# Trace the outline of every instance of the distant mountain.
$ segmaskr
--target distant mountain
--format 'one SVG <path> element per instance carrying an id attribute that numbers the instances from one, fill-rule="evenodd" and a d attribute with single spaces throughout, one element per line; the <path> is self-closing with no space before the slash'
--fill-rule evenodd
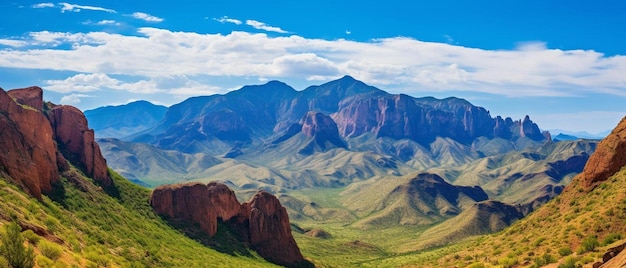
<path id="1" fill-rule="evenodd" d="M 464 100 L 453 98 L 441 100 L 430 98 L 415 98 L 404 95 L 393 95 L 347 76 L 319 86 L 311 86 L 302 91 L 297 91 L 284 83 L 273 81 L 264 85 L 247 86 L 227 94 L 192 98 L 169 108 L 162 122 L 153 128 L 136 136 L 133 141 L 150 143 L 164 149 L 173 149 L 189 153 L 203 152 L 215 155 L 228 153 L 233 147 L 243 148 L 256 146 L 288 130 L 290 126 L 297 123 L 309 112 L 317 112 L 331 117 L 337 126 L 341 137 L 348 139 L 371 133 L 378 137 L 387 137 L 395 139 L 410 139 L 424 146 L 429 144 L 439 137 L 452 139 L 463 144 L 469 144 L 478 137 L 516 139 L 523 137 L 540 142 L 546 140 L 547 133 L 542 133 L 537 126 L 527 117 L 519 121 L 500 117 L 492 118 L 484 108 L 476 107 Z"/>
<path id="2" fill-rule="evenodd" d="M 564 137 L 570 136 L 572 137 L 588 139 L 601 139 L 607 136 L 610 132 L 610 130 L 605 131 L 597 133 L 591 133 L 584 131 L 571 131 L 559 129 L 549 129 L 550 133 L 558 133 L 564 135 Z M 559 140 L 563 140 L 565 139 L 561 139 Z"/>
<path id="3" fill-rule="evenodd" d="M 487 110 L 457 98 L 437 99 L 429 97 L 415 98 L 405 95 L 393 95 L 346 76 L 340 79 L 298 91 L 281 82 L 273 81 L 263 85 L 247 86 L 226 94 L 191 98 L 168 108 L 163 120 L 150 129 L 135 134 L 130 138 L 132 142 L 146 143 L 162 150 L 173 150 L 188 154 L 201 153 L 213 157 L 235 159 L 224 163 L 237 163 L 251 180 L 243 182 L 239 177 L 240 185 L 274 186 L 263 181 L 282 181 L 281 185 L 298 188 L 309 185 L 326 186 L 339 186 L 371 176 L 400 175 L 438 166 L 458 166 L 486 156 L 538 147 L 550 138 L 549 133 L 540 131 L 539 127 L 527 116 L 520 120 L 491 116 Z M 111 167 L 122 172 L 134 172 L 123 167 L 131 166 L 124 158 L 109 159 Z M 145 179 L 149 185 L 161 179 L 144 175 L 152 172 L 138 171 L 127 176 Z M 224 165 L 217 165 L 202 176 L 191 174 L 185 178 L 202 179 L 207 174 L 219 176 Z M 254 178 L 253 173 L 244 170 L 265 169 L 270 176 Z M 503 141 L 489 143 L 490 139 Z M 370 166 L 367 162 L 377 163 Z"/>
<path id="4" fill-rule="evenodd" d="M 580 138 L 572 135 L 571 135 L 560 133 L 552 138 L 555 141 L 559 141 L 576 140 Z"/>
<path id="5" fill-rule="evenodd" d="M 84 113 L 90 125 L 94 130 L 98 138 L 123 138 L 136 133 L 153 127 L 162 120 L 168 108 L 160 105 L 155 105 L 146 101 L 136 101 L 124 105 L 114 106 L 107 106 L 85 111 Z"/>

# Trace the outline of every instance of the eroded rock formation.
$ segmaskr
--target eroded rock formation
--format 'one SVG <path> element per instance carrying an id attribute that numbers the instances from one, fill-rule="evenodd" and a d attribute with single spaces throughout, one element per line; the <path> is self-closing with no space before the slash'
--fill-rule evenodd
<path id="1" fill-rule="evenodd" d="M 0 148 L 4 151 L 0 155 L 0 172 L 11 178 L 28 193 L 34 197 L 40 199 L 42 193 L 49 193 L 52 189 L 52 184 L 59 180 L 56 147 L 53 138 L 53 132 L 45 116 L 41 111 L 26 105 L 30 104 L 39 107 L 43 104 L 40 98 L 38 103 L 30 97 L 42 89 L 34 88 L 29 88 L 6 92 L 0 88 Z M 17 100 L 24 101 L 21 104 L 15 101 L 13 97 Z"/>
<path id="2" fill-rule="evenodd" d="M 64 171 L 69 168 L 66 159 L 78 167 L 87 175 L 105 185 L 111 185 L 111 180 L 108 174 L 106 162 L 102 156 L 99 148 L 94 139 L 93 131 L 88 128 L 87 122 L 81 111 L 71 106 L 55 106 L 51 104 L 44 105 L 42 97 L 42 89 L 38 87 L 29 87 L 6 92 L 0 88 L 0 148 L 4 151 L 0 156 L 0 172 L 14 181 L 33 197 L 41 198 L 41 194 L 46 194 L 52 192 L 52 185 L 59 180 L 59 171 Z"/>
<path id="3" fill-rule="evenodd" d="M 106 161 L 102 155 L 99 146 L 95 141 L 94 131 L 88 127 L 87 121 L 84 115 L 80 110 L 72 106 L 62 105 L 60 106 L 54 106 L 47 114 L 60 150 L 66 158 L 76 165 L 88 176 L 106 186 L 111 185 L 112 181 L 108 174 Z"/>
<path id="4" fill-rule="evenodd" d="M 186 221 L 198 224 L 203 231 L 210 236 L 214 236 L 217 232 L 217 226 L 219 221 L 232 225 L 232 229 L 239 231 L 239 236 L 264 258 L 277 264 L 289 266 L 295 266 L 305 261 L 292 235 L 288 215 L 285 209 L 280 203 L 276 197 L 266 192 L 261 191 L 254 195 L 250 201 L 240 204 L 237 200 L 234 192 L 225 185 L 220 183 L 212 182 L 206 185 L 199 183 L 193 183 L 161 186 L 156 188 L 151 195 L 150 204 L 157 213 L 175 221 Z"/>
<path id="5" fill-rule="evenodd" d="M 583 186 L 586 190 L 591 191 L 596 186 L 610 177 L 626 165 L 626 118 L 623 118 L 620 122 L 607 137 L 602 140 L 598 145 L 595 152 L 591 155 L 582 173 L 583 179 Z"/>

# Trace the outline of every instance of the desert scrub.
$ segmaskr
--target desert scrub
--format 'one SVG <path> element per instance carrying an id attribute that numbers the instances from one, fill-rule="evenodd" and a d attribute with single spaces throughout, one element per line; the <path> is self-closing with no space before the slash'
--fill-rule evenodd
<path id="1" fill-rule="evenodd" d="M 563 257 L 571 255 L 574 252 L 568 247 L 560 247 L 558 251 L 559 255 L 563 256 Z"/>
<path id="2" fill-rule="evenodd" d="M 583 240 L 580 246 L 577 251 L 578 254 L 581 254 L 595 250 L 600 244 L 595 236 L 589 236 L 584 239 Z"/>
<path id="3" fill-rule="evenodd" d="M 47 240 L 43 240 L 39 243 L 38 247 L 42 255 L 52 260 L 56 260 L 59 259 L 62 253 L 62 247 L 54 243 Z"/>

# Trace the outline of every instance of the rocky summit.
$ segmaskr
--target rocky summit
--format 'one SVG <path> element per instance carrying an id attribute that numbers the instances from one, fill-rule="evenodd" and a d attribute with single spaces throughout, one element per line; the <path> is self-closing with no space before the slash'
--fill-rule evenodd
<path id="1" fill-rule="evenodd" d="M 242 204 L 238 202 L 234 192 L 225 185 L 220 183 L 212 182 L 208 184 L 194 183 L 160 186 L 153 191 L 150 200 L 150 204 L 157 213 L 164 216 L 173 221 L 184 221 L 198 224 L 207 235 L 214 236 L 217 232 L 218 222 L 223 222 L 238 232 L 239 237 L 260 255 L 266 259 L 277 264 L 289 266 L 301 265 L 306 263 L 291 233 L 291 229 L 287 212 L 274 195 L 261 191 L 254 195 L 251 200 Z"/>
<path id="2" fill-rule="evenodd" d="M 31 195 L 39 199 L 42 193 L 49 193 L 52 189 L 52 185 L 59 180 L 59 173 L 68 170 L 66 159 L 79 168 L 87 175 L 104 185 L 111 185 L 111 180 L 108 174 L 106 162 L 101 153 L 98 145 L 94 140 L 93 131 L 88 128 L 87 122 L 82 112 L 72 106 L 58 106 L 48 103 L 44 104 L 42 97 L 42 89 L 38 87 L 31 87 L 7 91 L 0 89 L 0 143 L 3 153 L 0 157 L 0 172 L 6 174 Z"/>

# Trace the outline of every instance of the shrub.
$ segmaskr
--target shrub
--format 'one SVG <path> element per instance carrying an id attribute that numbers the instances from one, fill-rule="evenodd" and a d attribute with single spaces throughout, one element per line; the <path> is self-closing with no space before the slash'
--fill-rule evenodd
<path id="1" fill-rule="evenodd" d="M 38 244 L 41 238 L 39 235 L 35 234 L 32 230 L 29 229 L 23 232 L 22 233 L 23 237 L 27 239 L 29 242 L 30 243 L 34 245 Z"/>
<path id="2" fill-rule="evenodd" d="M 50 242 L 46 240 L 42 240 L 39 245 L 38 247 L 42 254 L 43 255 L 52 260 L 56 260 L 61 256 L 62 252 L 62 247 L 52 242 Z"/>
<path id="3" fill-rule="evenodd" d="M 509 268 L 514 266 L 518 264 L 518 259 L 516 258 L 510 258 L 506 257 L 508 258 L 503 258 L 498 261 L 498 264 L 506 268 Z"/>
<path id="4" fill-rule="evenodd" d="M 613 233 L 612 233 L 608 235 L 603 239 L 602 244 L 604 246 L 608 245 L 616 241 L 622 239 L 621 234 Z"/>
<path id="5" fill-rule="evenodd" d="M 560 268 L 576 268 L 576 265 L 577 259 L 572 257 L 569 257 L 565 259 L 564 263 L 561 264 L 557 267 Z"/>
<path id="6" fill-rule="evenodd" d="M 11 267 L 18 268 L 34 267 L 35 255 L 34 251 L 32 247 L 26 247 L 24 244 L 24 238 L 22 237 L 21 230 L 20 226 L 15 222 L 11 222 L 6 226 L 5 235 L 3 238 L 3 242 L 0 246 L 0 254 L 4 257 Z"/>
<path id="7" fill-rule="evenodd" d="M 563 256 L 567 256 L 573 253 L 571 249 L 568 247 L 563 247 L 558 250 L 559 255 Z"/>
<path id="8" fill-rule="evenodd" d="M 599 245 L 599 243 L 596 237 L 594 236 L 590 236 L 583 239 L 583 240 L 578 250 L 577 251 L 578 254 L 580 254 L 595 250 Z"/>

